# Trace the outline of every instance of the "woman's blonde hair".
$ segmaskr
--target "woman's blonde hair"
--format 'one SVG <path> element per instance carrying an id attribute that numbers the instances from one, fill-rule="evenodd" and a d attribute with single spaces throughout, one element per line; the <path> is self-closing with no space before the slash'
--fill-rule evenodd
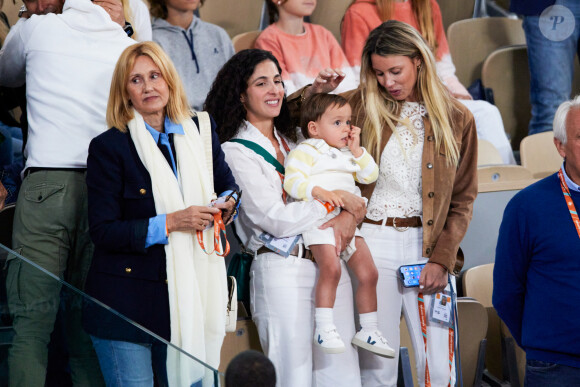
<path id="1" fill-rule="evenodd" d="M 371 32 L 364 46 L 361 62 L 361 91 L 363 104 L 366 114 L 362 132 L 364 144 L 378 161 L 381 151 L 382 128 L 386 123 L 395 134 L 396 124 L 408 125 L 400 117 L 400 102 L 394 99 L 378 82 L 371 60 L 371 55 L 388 56 L 392 55 L 405 56 L 412 60 L 419 59 L 415 91 L 418 101 L 425 104 L 433 130 L 437 149 L 443 144 L 446 157 L 452 164 L 457 165 L 459 160 L 459 150 L 451 126 L 451 116 L 455 108 L 451 96 L 440 80 L 436 72 L 434 55 L 423 38 L 416 29 L 405 23 L 392 20 L 383 23 Z"/>
<path id="2" fill-rule="evenodd" d="M 117 128 L 122 131 L 126 131 L 127 124 L 134 117 L 133 109 L 127 89 L 131 72 L 138 57 L 143 56 L 149 57 L 159 69 L 163 78 L 168 85 L 169 95 L 168 102 L 165 108 L 165 114 L 172 122 L 179 123 L 193 115 L 189 107 L 184 89 L 178 74 L 171 60 L 156 42 L 147 41 L 130 46 L 123 51 L 116 65 L 112 79 L 106 115 L 107 125 Z"/>

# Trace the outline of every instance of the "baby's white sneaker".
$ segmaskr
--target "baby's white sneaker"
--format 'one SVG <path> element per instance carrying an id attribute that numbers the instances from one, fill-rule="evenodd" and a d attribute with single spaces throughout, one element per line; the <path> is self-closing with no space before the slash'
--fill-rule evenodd
<path id="1" fill-rule="evenodd" d="M 314 343 L 320 347 L 325 353 L 334 354 L 343 353 L 346 349 L 344 344 L 334 325 L 327 325 L 321 328 L 316 327 L 314 335 Z"/>
<path id="2" fill-rule="evenodd" d="M 352 344 L 376 354 L 383 357 L 392 358 L 395 356 L 395 350 L 389 346 L 388 341 L 382 335 L 380 331 L 376 330 L 372 331 L 367 331 L 361 328 L 355 335 L 352 340 Z"/>

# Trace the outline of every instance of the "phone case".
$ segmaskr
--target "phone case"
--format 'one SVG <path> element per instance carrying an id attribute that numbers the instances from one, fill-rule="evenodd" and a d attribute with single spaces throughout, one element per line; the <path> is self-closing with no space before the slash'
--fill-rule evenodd
<path id="1" fill-rule="evenodd" d="M 403 283 L 403 287 L 418 287 L 419 285 L 420 274 L 422 269 L 424 268 L 425 264 L 416 264 L 412 265 L 404 265 L 399 268 L 399 273 Z"/>

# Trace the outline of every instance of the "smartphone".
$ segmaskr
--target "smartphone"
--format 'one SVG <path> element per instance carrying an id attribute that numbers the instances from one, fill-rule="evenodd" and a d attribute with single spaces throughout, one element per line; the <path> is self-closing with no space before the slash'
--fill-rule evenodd
<path id="1" fill-rule="evenodd" d="M 404 265 L 399 267 L 399 274 L 403 283 L 404 287 L 419 287 L 419 282 L 421 271 L 425 266 L 425 264 L 413 264 L 411 265 Z"/>

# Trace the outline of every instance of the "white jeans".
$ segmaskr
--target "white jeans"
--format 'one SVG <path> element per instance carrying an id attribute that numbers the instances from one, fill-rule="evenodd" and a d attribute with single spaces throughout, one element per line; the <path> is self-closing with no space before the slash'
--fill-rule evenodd
<path id="1" fill-rule="evenodd" d="M 346 344 L 346 351 L 341 354 L 325 354 L 313 344 L 314 328 L 314 290 L 318 274 L 317 266 L 309 260 L 292 256 L 284 258 L 274 253 L 259 254 L 252 263 L 250 274 L 250 282 L 251 308 L 254 322 L 256 323 L 263 350 L 273 363 L 276 369 L 278 387 L 341 386 L 357 387 L 361 385 L 358 357 L 356 349 L 349 344 L 355 333 L 352 284 L 345 265 L 341 259 L 342 274 L 337 290 L 337 295 L 334 309 L 334 321 L 339 333 Z"/>
<path id="2" fill-rule="evenodd" d="M 459 101 L 467 107 L 474 116 L 478 138 L 488 141 L 493 144 L 501 156 L 504 164 L 516 164 L 512 148 L 504 128 L 502 117 L 497 107 L 485 101 L 479 100 L 469 100 L 459 99 Z"/>
<path id="3" fill-rule="evenodd" d="M 361 232 L 371 252 L 379 273 L 377 289 L 379 328 L 393 348 L 399 348 L 400 344 L 399 324 L 402 309 L 409 331 L 414 350 L 419 384 L 424 387 L 425 367 L 425 349 L 421 331 L 417 300 L 418 288 L 406 288 L 402 286 L 397 270 L 402 265 L 427 262 L 422 256 L 422 228 L 410 228 L 402 232 L 397 231 L 392 227 L 363 223 Z M 455 377 L 454 361 L 451 373 L 449 367 L 449 329 L 427 321 L 427 340 L 428 352 L 427 356 L 432 387 L 443 387 L 449 384 L 454 385 Z M 360 361 L 363 386 L 397 386 L 398 350 L 394 359 L 387 359 L 374 355 L 367 351 L 360 351 Z M 427 317 L 430 311 L 431 295 L 423 295 Z"/>

